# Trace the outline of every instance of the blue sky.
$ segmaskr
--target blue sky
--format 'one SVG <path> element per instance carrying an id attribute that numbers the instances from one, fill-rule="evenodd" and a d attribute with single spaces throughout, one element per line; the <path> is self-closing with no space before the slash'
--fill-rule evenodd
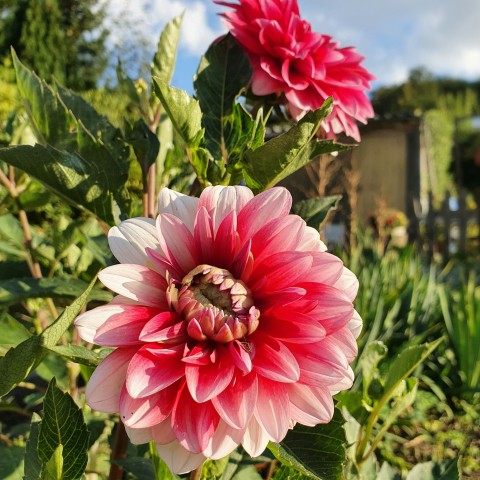
<path id="1" fill-rule="evenodd" d="M 411 68 L 424 66 L 437 76 L 450 76 L 472 80 L 480 79 L 480 0 L 322 0 L 299 0 L 301 15 L 311 23 L 314 30 L 331 36 L 343 46 L 355 46 L 358 52 L 366 57 L 364 64 L 377 78 L 374 86 L 395 84 L 405 80 Z M 185 10 L 178 60 L 173 85 L 191 91 L 192 79 L 201 56 L 212 40 L 226 31 L 217 13 L 225 8 L 217 6 L 210 0 L 111 0 L 110 8 L 111 14 L 121 19 L 127 18 L 144 39 L 153 53 L 160 33 L 167 22 Z M 116 43 L 121 44 L 127 37 L 125 29 L 113 29 L 112 36 Z"/>

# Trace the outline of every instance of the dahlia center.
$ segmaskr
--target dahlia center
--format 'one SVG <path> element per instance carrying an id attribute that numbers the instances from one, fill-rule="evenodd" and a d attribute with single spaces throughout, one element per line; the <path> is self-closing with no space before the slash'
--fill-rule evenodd
<path id="1" fill-rule="evenodd" d="M 234 278 L 232 274 L 227 270 L 204 264 L 198 266 L 187 274 L 182 280 L 181 285 L 173 283 L 168 287 L 172 306 L 183 318 L 187 325 L 188 336 L 198 341 L 213 340 L 220 343 L 228 343 L 234 340 L 243 339 L 255 331 L 259 324 L 260 311 L 255 307 L 252 295 L 245 283 Z"/>

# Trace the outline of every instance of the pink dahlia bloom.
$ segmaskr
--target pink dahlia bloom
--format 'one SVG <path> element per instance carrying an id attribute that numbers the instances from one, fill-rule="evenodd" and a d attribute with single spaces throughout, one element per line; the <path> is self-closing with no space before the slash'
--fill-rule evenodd
<path id="1" fill-rule="evenodd" d="M 253 69 L 251 85 L 252 92 L 257 95 L 284 94 L 291 114 L 297 121 L 308 111 L 318 109 L 328 97 L 332 97 L 334 106 L 332 112 L 322 125 L 327 137 L 343 132 L 359 141 L 360 137 L 356 121 L 364 123 L 374 114 L 370 101 L 365 93 L 370 87 L 370 80 L 375 78 L 360 64 L 364 58 L 357 53 L 353 47 L 342 48 L 328 36 L 313 32 L 309 23 L 300 17 L 297 0 L 239 0 L 239 4 L 222 1 L 215 2 L 234 9 L 222 14 L 230 31 L 248 55 Z"/>
<path id="2" fill-rule="evenodd" d="M 217 187 L 206 188 L 198 200 L 164 188 L 159 195 L 159 214 L 156 220 L 137 218 L 125 221 L 109 232 L 109 243 L 120 264 L 106 268 L 100 274 L 100 280 L 118 295 L 110 303 L 80 315 L 75 322 L 81 337 L 88 342 L 116 348 L 97 368 L 89 381 L 86 392 L 87 403 L 94 409 L 119 414 L 132 441 L 136 444 L 154 440 L 160 455 L 174 472 L 183 473 L 194 469 L 207 458 L 220 459 L 241 444 L 252 457 L 261 454 L 269 441 L 280 442 L 297 422 L 309 426 L 329 422 L 333 413 L 332 394 L 352 386 L 353 374 L 349 364 L 357 354 L 356 338 L 361 330 L 361 320 L 352 305 L 358 286 L 357 278 L 334 256 L 326 252 L 318 233 L 297 216 L 289 214 L 292 196 L 283 188 L 274 188 L 255 197 L 247 187 Z"/>

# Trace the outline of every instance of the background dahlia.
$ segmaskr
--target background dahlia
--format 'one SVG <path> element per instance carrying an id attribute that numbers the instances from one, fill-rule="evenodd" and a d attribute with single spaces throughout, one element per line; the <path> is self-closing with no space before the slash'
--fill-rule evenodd
<path id="1" fill-rule="evenodd" d="M 310 426 L 328 422 L 333 414 L 332 394 L 352 386 L 353 374 L 349 364 L 357 354 L 356 338 L 361 331 L 361 320 L 352 305 L 358 286 L 357 278 L 334 256 L 326 252 L 318 233 L 297 216 L 290 215 L 291 197 L 287 190 L 275 187 L 255 197 L 247 187 L 207 187 L 198 200 L 164 188 L 159 195 L 159 214 L 156 221 L 145 218 L 127 220 L 109 231 L 109 244 L 119 263 L 100 272 L 100 280 L 118 295 L 112 302 L 80 315 L 75 323 L 82 338 L 92 343 L 116 348 L 96 369 L 87 386 L 87 402 L 94 409 L 119 414 L 133 443 L 142 443 L 154 440 L 160 455 L 175 473 L 192 471 L 207 458 L 218 459 L 228 454 L 241 444 L 252 457 L 261 454 L 269 441 L 280 442 L 296 422 Z"/>
<path id="2" fill-rule="evenodd" d="M 351 47 L 343 48 L 329 36 L 313 32 L 309 23 L 300 17 L 297 0 L 241 0 L 237 3 L 219 1 L 215 2 L 233 9 L 222 14 L 229 30 L 247 54 L 253 69 L 251 88 L 255 95 L 279 94 L 285 97 L 290 113 L 295 120 L 299 120 L 306 112 L 320 108 L 328 96 L 333 98 L 333 111 L 321 125 L 328 138 L 343 132 L 359 142 L 360 136 L 356 121 L 364 123 L 374 115 L 372 106 L 365 92 L 370 89 L 370 81 L 375 78 L 360 64 L 364 58 Z"/>

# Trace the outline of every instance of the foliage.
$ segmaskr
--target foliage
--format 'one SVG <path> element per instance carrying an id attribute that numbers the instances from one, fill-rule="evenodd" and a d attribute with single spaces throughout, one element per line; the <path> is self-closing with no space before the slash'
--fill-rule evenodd
<path id="1" fill-rule="evenodd" d="M 11 145 L 1 150 L 0 260 L 5 267 L 0 273 L 0 418 L 3 444 L 0 448 L 0 477 L 11 478 L 22 470 L 26 478 L 81 478 L 86 467 L 100 478 L 108 478 L 110 468 L 122 468 L 130 478 L 175 479 L 152 446 L 127 446 L 122 458 L 109 459 L 112 449 L 115 455 L 122 429 L 114 416 L 91 412 L 84 404 L 84 384 L 96 366 L 111 350 L 81 345 L 70 325 L 87 302 L 99 304 L 111 299 L 111 294 L 94 286 L 97 270 L 113 263 L 104 232 L 129 214 L 154 216 L 151 191 L 167 185 L 191 193 L 210 184 L 238 184 L 241 180 L 257 192 L 271 187 L 321 153 L 344 149 L 341 145 L 315 137 L 320 123 L 330 113 L 330 102 L 287 128 L 283 134 L 265 141 L 265 129 L 270 111 L 251 111 L 242 98 L 248 75 L 246 58 L 230 36 L 212 45 L 200 62 L 192 96 L 170 85 L 180 32 L 181 16 L 166 25 L 152 63 L 152 81 L 132 80 L 118 64 L 118 95 L 105 87 L 79 95 L 57 83 L 45 82 L 13 55 L 19 91 L 28 115 L 28 127 L 20 115 L 12 126 Z M 344 253 L 345 264 L 357 274 L 361 284 L 356 306 L 364 321 L 353 389 L 338 396 L 333 422 L 311 428 L 296 426 L 281 444 L 273 444 L 259 459 L 252 459 L 239 448 L 227 458 L 206 462 L 199 474 L 203 479 L 242 480 L 276 479 L 393 478 L 401 472 L 410 480 L 438 472 L 456 479 L 456 457 L 448 464 L 438 457 L 412 468 L 414 461 L 400 460 L 409 447 L 395 444 L 401 437 L 430 434 L 430 445 L 449 432 L 431 426 L 440 418 L 456 426 L 471 420 L 472 436 L 478 435 L 478 412 L 463 400 L 453 405 L 448 396 L 478 387 L 478 360 L 473 353 L 478 342 L 478 287 L 473 274 L 466 284 L 456 283 L 436 265 L 426 264 L 414 249 L 385 249 L 365 236 L 350 254 Z M 338 200 L 337 196 L 296 203 L 293 210 L 317 230 Z M 33 132 L 37 145 L 19 145 L 20 131 Z M 12 14 L 28 7 L 28 0 L 6 3 Z M 480 469 L 473 459 L 475 445 L 468 450 L 468 473 Z M 462 410 L 462 423 L 453 423 L 451 409 Z M 443 341 L 443 314 L 452 345 Z M 414 91 L 406 89 L 404 98 L 410 102 Z M 414 82 L 431 82 L 419 76 Z M 36 415 L 42 403 L 43 415 Z"/>
<path id="2" fill-rule="evenodd" d="M 95 87 L 107 64 L 105 43 L 108 32 L 103 23 L 105 16 L 105 6 L 96 0 L 47 0 L 43 1 L 29 0 L 3 5 L 0 9 L 0 50 L 0 58 L 6 58 L 10 53 L 10 45 L 14 48 L 21 59 L 28 64 L 43 78 L 50 78 L 53 74 L 60 83 L 77 90 L 86 90 Z"/>

